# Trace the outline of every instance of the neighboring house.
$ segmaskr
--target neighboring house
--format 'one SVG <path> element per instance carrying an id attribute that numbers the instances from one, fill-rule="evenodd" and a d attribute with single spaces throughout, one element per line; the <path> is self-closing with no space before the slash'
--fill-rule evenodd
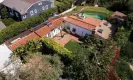
<path id="1" fill-rule="evenodd" d="M 5 28 L 6 28 L 5 24 L 1 21 L 0 22 L 0 31 Z"/>
<path id="2" fill-rule="evenodd" d="M 82 17 L 72 16 L 68 16 L 70 17 L 65 17 L 65 25 L 70 27 L 70 32 L 73 34 L 75 34 L 81 37 L 89 36 L 90 35 L 95 34 L 105 39 L 108 39 L 110 36 L 112 31 L 111 28 L 112 27 L 110 23 L 109 23 L 105 20 L 101 20 L 94 18 L 91 17 L 87 18 L 82 18 L 84 17 L 80 18 Z"/>
<path id="3" fill-rule="evenodd" d="M 127 17 L 128 16 L 123 13 L 117 11 L 115 12 L 111 15 L 111 19 L 118 19 L 116 20 L 124 21 Z"/>
<path id="4" fill-rule="evenodd" d="M 24 20 L 32 16 L 36 16 L 40 14 L 40 13 L 53 7 L 54 7 L 54 0 L 5 0 L 2 2 L 0 3 L 5 6 L 8 10 L 10 18 L 11 17 L 15 17 L 19 20 Z"/>

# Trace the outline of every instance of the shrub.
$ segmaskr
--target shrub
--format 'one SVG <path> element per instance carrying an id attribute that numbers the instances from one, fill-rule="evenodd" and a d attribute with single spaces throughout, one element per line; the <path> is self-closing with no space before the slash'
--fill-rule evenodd
<path id="1" fill-rule="evenodd" d="M 11 18 L 4 18 L 6 19 L 2 19 L 2 22 L 7 26 L 8 26 L 16 22 L 16 21 Z"/>
<path id="2" fill-rule="evenodd" d="M 46 50 L 49 50 L 53 52 L 54 54 L 55 52 L 58 53 L 60 55 L 67 55 L 70 59 L 72 52 L 68 50 L 62 46 L 57 43 L 53 40 L 49 38 L 43 38 L 39 41 L 41 41 L 43 46 L 45 47 L 43 48 L 49 48 Z"/>
<path id="3" fill-rule="evenodd" d="M 57 8 L 53 8 L 51 9 L 50 9 L 46 11 L 41 14 L 39 15 L 41 16 L 34 16 L 23 21 L 19 22 L 17 22 L 0 31 L 0 44 L 1 44 L 8 39 L 13 37 L 27 30 L 40 24 L 44 21 L 48 19 L 48 17 L 50 17 L 52 13 L 54 13 L 56 9 Z"/>

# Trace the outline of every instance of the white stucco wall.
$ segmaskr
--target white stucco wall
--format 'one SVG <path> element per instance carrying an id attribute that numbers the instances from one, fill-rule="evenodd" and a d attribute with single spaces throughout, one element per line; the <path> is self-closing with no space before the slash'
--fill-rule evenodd
<path id="1" fill-rule="evenodd" d="M 91 35 L 92 33 L 92 31 L 85 29 L 76 25 L 72 24 L 68 22 L 64 23 L 69 26 L 70 26 L 70 30 L 72 33 L 74 27 L 76 30 L 75 34 L 80 35 L 78 36 L 84 37 L 86 34 Z"/>
<path id="2" fill-rule="evenodd" d="M 10 60 L 10 57 L 12 53 L 12 52 L 5 44 L 1 44 L 3 45 L 0 45 L 0 70 L 4 68 L 6 66 L 6 62 L 7 64 Z"/>
<path id="3" fill-rule="evenodd" d="M 59 27 L 58 27 L 50 32 L 51 33 L 49 33 L 45 36 L 48 37 L 52 38 L 58 34 L 59 34 L 61 29 L 62 29 L 60 25 Z M 50 36 L 49 37 L 49 35 L 50 35 Z"/>

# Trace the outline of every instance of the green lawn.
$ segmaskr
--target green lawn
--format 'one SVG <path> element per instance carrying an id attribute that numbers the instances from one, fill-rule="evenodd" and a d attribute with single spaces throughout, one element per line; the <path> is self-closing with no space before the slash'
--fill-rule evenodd
<path id="1" fill-rule="evenodd" d="M 74 10 L 75 12 L 78 11 L 78 12 L 83 8 L 85 9 L 81 12 L 91 13 L 94 13 L 101 14 L 105 16 L 110 16 L 113 12 L 103 7 L 99 7 L 87 6 L 76 6 L 78 7 Z"/>
<path id="2" fill-rule="evenodd" d="M 72 41 L 70 41 L 65 45 L 65 49 L 66 48 L 74 53 L 75 53 L 81 49 L 83 47 L 78 43 L 77 42 L 70 40 Z"/>

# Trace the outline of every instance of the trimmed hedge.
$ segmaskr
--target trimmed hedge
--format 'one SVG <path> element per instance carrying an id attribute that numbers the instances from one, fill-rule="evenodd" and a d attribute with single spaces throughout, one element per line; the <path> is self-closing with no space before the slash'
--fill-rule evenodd
<path id="1" fill-rule="evenodd" d="M 61 55 L 66 55 L 70 58 L 71 58 L 72 52 L 65 48 L 59 44 L 57 43 L 53 40 L 49 38 L 43 38 L 39 41 L 41 41 L 42 45 L 48 48 L 47 50 L 52 50 L 50 51 L 55 52 Z"/>
<path id="2" fill-rule="evenodd" d="M 40 24 L 46 20 L 49 18 L 47 17 L 50 17 L 52 13 L 54 13 L 56 9 L 54 8 L 52 8 L 46 11 L 41 14 L 39 15 L 41 16 L 34 16 L 30 18 L 29 18 L 26 20 L 19 22 L 17 22 L 11 25 L 0 31 L 0 44 L 1 44 L 10 38 L 11 38 L 27 30 Z"/>
<path id="3" fill-rule="evenodd" d="M 45 21 L 51 16 L 53 16 L 51 15 L 55 12 L 63 12 L 65 10 L 69 9 L 71 5 L 70 3 L 73 2 L 71 0 L 69 1 L 66 2 L 68 3 L 64 2 L 63 1 L 62 5 L 57 5 L 57 7 L 49 9 L 50 10 L 45 11 L 38 16 L 34 16 L 30 18 L 29 18 L 26 20 L 19 22 L 17 22 L 0 31 L 0 44 L 1 44 L 10 38 L 11 38 L 18 35 L 19 34 L 27 30 L 40 24 Z"/>

